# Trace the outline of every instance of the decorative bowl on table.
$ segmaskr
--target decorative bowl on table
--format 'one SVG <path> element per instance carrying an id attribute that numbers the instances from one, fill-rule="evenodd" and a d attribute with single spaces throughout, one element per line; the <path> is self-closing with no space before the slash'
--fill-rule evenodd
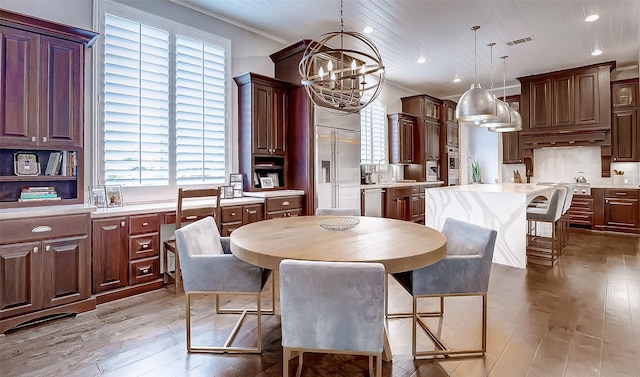
<path id="1" fill-rule="evenodd" d="M 319 220 L 318 221 L 318 225 L 327 230 L 336 231 L 343 231 L 352 229 L 359 224 L 360 220 L 357 218 L 345 216 L 341 216 L 339 217 L 325 217 Z"/>

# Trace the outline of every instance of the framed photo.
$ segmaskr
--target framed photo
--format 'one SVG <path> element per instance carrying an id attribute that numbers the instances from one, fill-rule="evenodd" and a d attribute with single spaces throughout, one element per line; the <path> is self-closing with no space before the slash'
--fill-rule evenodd
<path id="1" fill-rule="evenodd" d="M 269 173 L 268 172 L 267 177 L 271 178 L 273 182 L 273 186 L 276 187 L 280 187 L 278 175 L 277 173 Z"/>
<path id="2" fill-rule="evenodd" d="M 230 174 L 230 182 L 241 182 L 243 181 L 242 174 L 236 173 L 234 174 Z"/>
<path id="3" fill-rule="evenodd" d="M 260 183 L 262 188 L 274 188 L 274 183 L 271 177 L 260 177 Z"/>
<path id="4" fill-rule="evenodd" d="M 89 204 L 96 207 L 100 208 L 105 207 L 107 203 L 105 190 L 104 186 L 89 186 Z"/>
<path id="5" fill-rule="evenodd" d="M 243 179 L 242 174 L 230 174 L 230 184 L 233 188 L 234 193 L 234 197 L 242 197 L 243 195 Z"/>
<path id="6" fill-rule="evenodd" d="M 234 197 L 234 187 L 232 186 L 221 186 L 220 188 L 221 190 L 222 198 L 229 199 L 235 198 Z"/>
<path id="7" fill-rule="evenodd" d="M 14 172 L 16 175 L 20 175 L 35 176 L 40 175 L 40 165 L 38 161 L 38 156 L 34 153 L 29 153 L 19 152 L 14 154 Z"/>
<path id="8" fill-rule="evenodd" d="M 106 197 L 107 207 L 119 207 L 123 205 L 123 199 L 122 195 L 121 186 L 117 185 L 111 186 L 105 186 Z"/>

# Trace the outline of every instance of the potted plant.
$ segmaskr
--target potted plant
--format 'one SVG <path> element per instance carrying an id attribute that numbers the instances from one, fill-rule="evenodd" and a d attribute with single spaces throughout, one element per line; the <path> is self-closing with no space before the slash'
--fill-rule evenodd
<path id="1" fill-rule="evenodd" d="M 473 161 L 470 167 L 472 175 L 472 183 L 481 183 L 481 175 L 479 163 L 478 161 Z"/>

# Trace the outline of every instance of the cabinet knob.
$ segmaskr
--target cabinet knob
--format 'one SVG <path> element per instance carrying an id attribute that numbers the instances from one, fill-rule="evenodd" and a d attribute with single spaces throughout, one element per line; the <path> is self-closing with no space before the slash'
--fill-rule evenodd
<path id="1" fill-rule="evenodd" d="M 283 207 L 284 206 L 287 206 L 291 204 L 289 203 L 291 202 L 286 201 L 282 202 Z"/>
<path id="2" fill-rule="evenodd" d="M 121 227 L 125 227 L 125 221 L 122 221 L 120 224 Z"/>
<path id="3" fill-rule="evenodd" d="M 144 222 L 143 221 L 142 226 L 148 226 L 149 225 L 148 222 Z"/>
<path id="4" fill-rule="evenodd" d="M 143 244 L 142 247 L 144 249 L 148 249 L 149 248 L 149 244 L 147 243 L 148 244 Z"/>
<path id="5" fill-rule="evenodd" d="M 51 247 L 52 246 L 48 245 L 45 247 L 45 251 L 51 251 Z"/>
<path id="6" fill-rule="evenodd" d="M 144 274 L 150 273 L 149 272 L 149 268 L 145 268 L 140 271 Z"/>
<path id="7" fill-rule="evenodd" d="M 247 211 L 246 209 L 247 213 L 251 214 L 255 214 L 258 212 L 255 210 L 251 210 L 247 209 Z"/>
<path id="8" fill-rule="evenodd" d="M 38 247 L 33 247 L 33 252 L 34 254 L 38 252 Z"/>
<path id="9" fill-rule="evenodd" d="M 36 142 L 36 137 L 34 136 L 32 136 L 31 139 L 32 142 Z"/>
<path id="10" fill-rule="evenodd" d="M 48 232 L 52 230 L 52 228 L 48 226 L 38 226 L 34 228 L 33 228 L 31 232 L 33 233 L 37 233 Z"/>
<path id="11" fill-rule="evenodd" d="M 47 137 L 43 137 L 42 140 L 43 143 L 45 143 L 49 140 L 48 139 Z"/>
<path id="12" fill-rule="evenodd" d="M 234 216 L 237 214 L 234 212 L 232 212 L 231 215 Z"/>

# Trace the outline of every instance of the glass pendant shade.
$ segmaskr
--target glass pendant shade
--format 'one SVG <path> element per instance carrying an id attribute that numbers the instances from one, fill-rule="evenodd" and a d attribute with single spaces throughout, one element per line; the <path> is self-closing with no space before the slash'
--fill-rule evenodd
<path id="1" fill-rule="evenodd" d="M 463 94 L 460 98 L 456 110 L 456 117 L 458 121 L 471 121 L 496 119 L 496 101 L 494 96 L 488 91 L 482 89 L 479 83 L 475 82 L 468 91 Z"/>

